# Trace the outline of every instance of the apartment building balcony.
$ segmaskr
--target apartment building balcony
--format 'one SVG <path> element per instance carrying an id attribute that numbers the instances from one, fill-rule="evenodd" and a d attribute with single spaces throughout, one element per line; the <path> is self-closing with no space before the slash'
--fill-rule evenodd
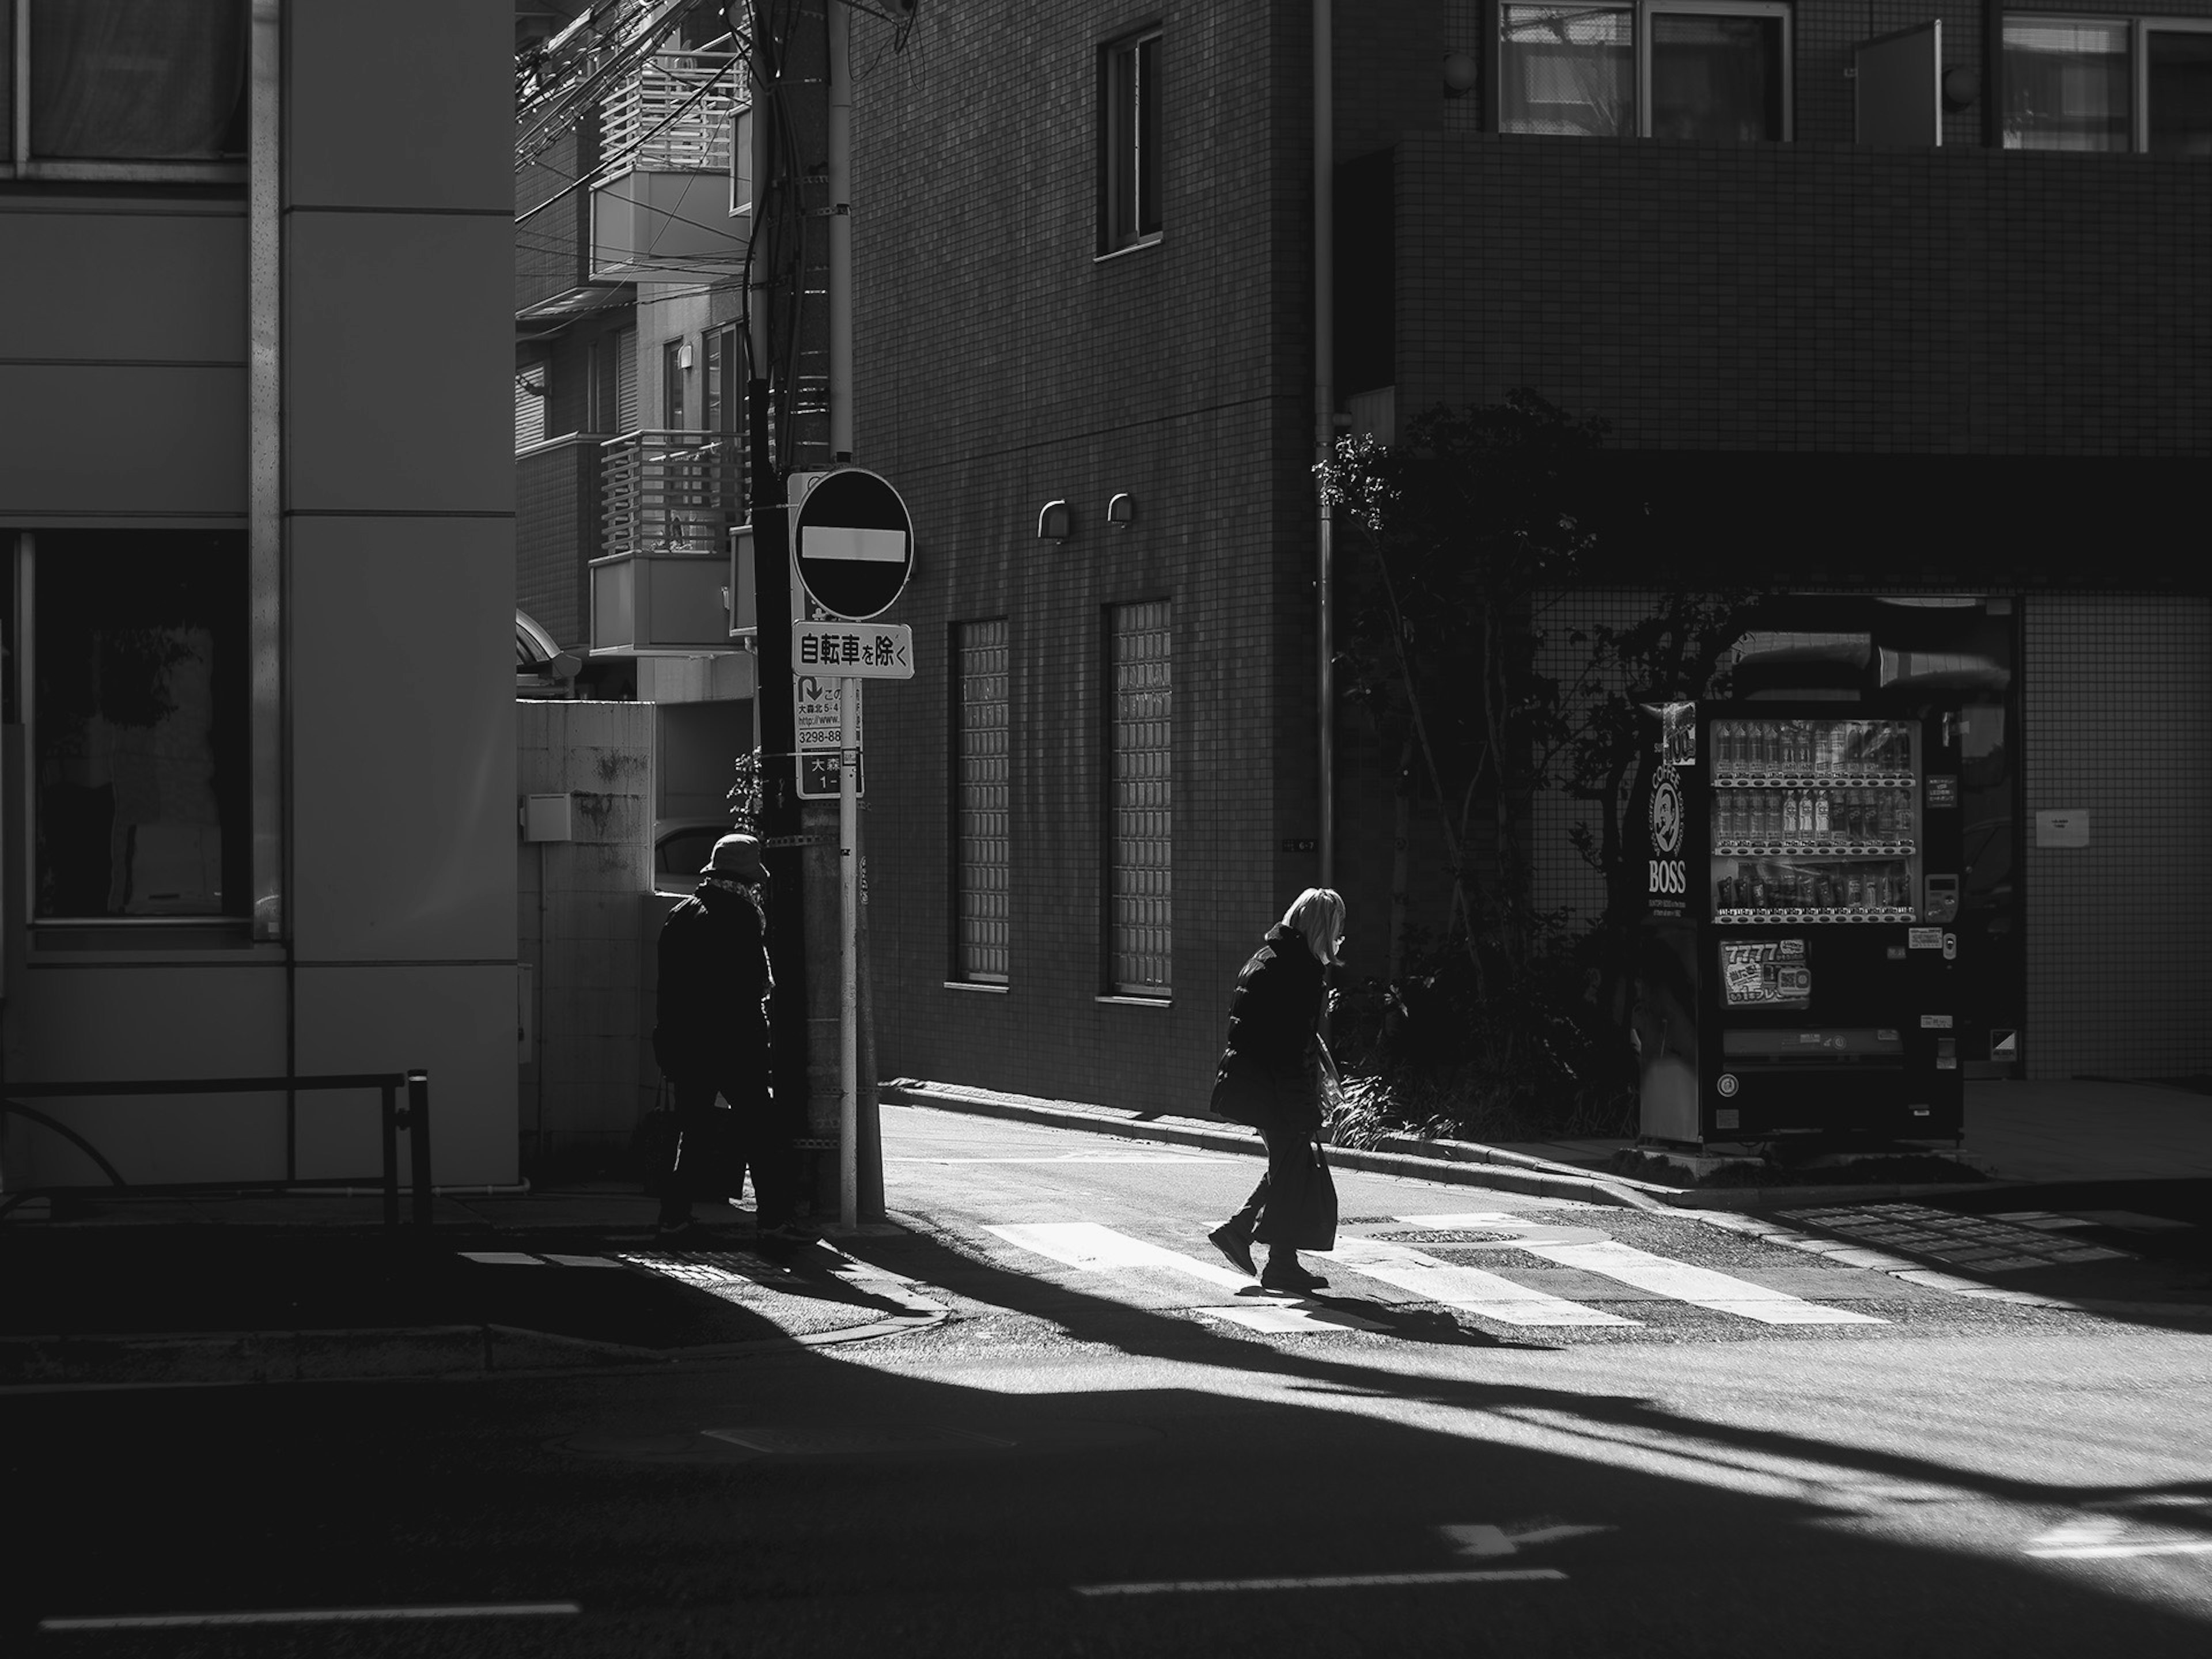
<path id="1" fill-rule="evenodd" d="M 590 562 L 591 653 L 595 657 L 706 656 L 731 653 L 728 540 L 744 510 L 740 441 L 733 434 L 643 429 L 602 444 L 603 555 Z"/>
<path id="2" fill-rule="evenodd" d="M 750 228 L 750 191 L 743 184 L 750 139 L 739 57 L 723 52 L 656 53 L 626 76 L 600 105 L 599 154 L 607 173 L 592 189 L 590 276 L 593 281 L 655 280 L 674 276 L 728 277 L 742 269 Z"/>

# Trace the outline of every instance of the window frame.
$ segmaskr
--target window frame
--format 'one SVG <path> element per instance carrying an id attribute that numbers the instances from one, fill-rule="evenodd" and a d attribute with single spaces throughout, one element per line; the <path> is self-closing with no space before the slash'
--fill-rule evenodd
<path id="1" fill-rule="evenodd" d="M 2004 9 L 1998 15 L 1996 59 L 1999 82 L 1996 118 L 1998 147 L 2010 150 L 2063 155 L 2150 155 L 2149 37 L 2153 33 L 2212 33 L 2212 17 L 2186 17 L 2158 13 L 2125 12 L 2109 13 L 2069 9 Z M 2124 79 L 2130 101 L 2125 124 L 2128 143 L 2124 150 L 2069 150 L 2050 147 L 2007 144 L 2004 141 L 2004 125 L 2010 90 L 2004 39 L 2005 28 L 2015 20 L 2059 24 L 2124 26 L 2126 32 L 2128 62 Z"/>
<path id="2" fill-rule="evenodd" d="M 1780 18 L 1780 133 L 1777 137 L 1753 143 L 1795 143 L 1795 0 L 1595 0 L 1578 9 L 1623 11 L 1631 15 L 1634 132 L 1621 136 L 1646 141 L 1652 137 L 1651 17 L 1656 14 Z M 1492 131 L 1516 137 L 1571 137 L 1577 135 L 1518 133 L 1502 125 L 1505 59 L 1504 36 L 1507 11 L 1515 0 L 1491 0 L 1487 123 Z M 1521 0 L 1521 3 L 1540 4 L 1543 0 Z"/>
<path id="3" fill-rule="evenodd" d="M 2130 84 L 2132 104 L 2130 124 L 2132 154 L 2150 155 L 2149 36 L 2154 33 L 2212 34 L 2212 17 L 2185 18 L 2154 15 L 2132 15 L 2130 33 L 2131 67 Z"/>
<path id="4" fill-rule="evenodd" d="M 8 149 L 0 158 L 0 181 L 68 183 L 115 182 L 147 184 L 243 185 L 248 182 L 251 134 L 246 137 L 247 149 L 232 156 L 198 160 L 40 158 L 32 149 L 32 0 L 0 0 L 0 30 L 6 33 Z M 251 101 L 252 84 L 252 14 L 248 0 L 238 0 L 246 29 L 246 73 L 240 94 L 241 100 Z"/>
<path id="5" fill-rule="evenodd" d="M 1103 605 L 1100 613 L 1100 768 L 1099 951 L 1100 1000 L 1165 1006 L 1174 1000 L 1173 860 L 1175 833 L 1176 715 L 1173 668 L 1176 605 L 1172 594 L 1156 593 Z M 1116 739 L 1116 648 L 1119 620 L 1126 614 L 1155 605 L 1164 607 L 1167 671 L 1166 755 L 1168 878 L 1165 963 L 1166 979 L 1156 985 L 1122 982 L 1115 974 L 1115 901 L 1117 895 L 1115 765 L 1120 753 Z"/>
<path id="6" fill-rule="evenodd" d="M 680 360 L 688 338 L 681 334 L 665 340 L 661 349 L 661 430 L 671 432 L 686 432 L 693 429 L 685 423 L 690 402 Z"/>
<path id="7" fill-rule="evenodd" d="M 950 823 L 949 914 L 947 984 L 962 988 L 1005 992 L 1011 985 L 1012 807 L 1012 637 L 1010 617 L 1004 613 L 952 623 L 949 627 L 948 765 Z M 966 776 L 969 700 L 966 696 L 965 653 L 970 642 L 970 631 L 995 625 L 1000 629 L 997 647 L 1006 654 L 1002 667 L 1006 779 L 1006 848 L 1008 879 L 1006 924 L 1009 934 L 1005 972 L 995 973 L 969 967 L 964 902 L 970 893 L 963 875 L 970 866 L 963 822 L 967 815 Z"/>
<path id="8" fill-rule="evenodd" d="M 1162 241 L 1164 229 L 1164 110 L 1159 83 L 1164 28 L 1157 21 L 1117 37 L 1099 48 L 1097 87 L 1098 221 L 1097 258 L 1106 258 Z M 1154 153 L 1150 229 L 1146 228 L 1146 137 L 1149 127 Z M 1123 64 L 1133 64 L 1134 112 L 1125 106 Z M 1141 58 L 1149 46 L 1152 60 L 1148 89 Z M 1127 222 L 1123 216 L 1123 184 L 1131 191 Z M 1151 105 L 1151 121 L 1144 119 L 1147 91 Z"/>

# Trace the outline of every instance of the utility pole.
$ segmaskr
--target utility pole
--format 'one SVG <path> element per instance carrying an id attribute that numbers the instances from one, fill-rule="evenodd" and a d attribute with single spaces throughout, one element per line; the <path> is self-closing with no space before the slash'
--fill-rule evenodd
<path id="1" fill-rule="evenodd" d="M 755 206 L 748 312 L 754 373 L 749 387 L 760 656 L 764 833 L 773 862 L 769 937 L 779 977 L 775 1028 L 778 1100 L 805 1103 L 804 1147 L 836 1151 L 834 1170 L 817 1159 L 813 1197 L 817 1215 L 835 1204 L 842 1226 L 882 1218 L 883 1188 L 866 967 L 862 851 L 858 835 L 859 681 L 845 678 L 840 686 L 839 800 L 801 799 L 788 617 L 800 611 L 792 584 L 790 473 L 846 465 L 853 459 L 850 15 L 842 0 L 798 0 L 779 38 L 766 0 L 751 0 Z"/>
<path id="2" fill-rule="evenodd" d="M 753 208 L 746 313 L 750 371 L 747 389 L 750 523 L 755 560 L 763 837 L 769 880 L 767 943 L 778 983 L 771 1005 L 774 1095 L 781 1126 L 798 1127 L 793 1105 L 807 1099 L 807 986 L 800 805 L 797 793 L 796 718 L 792 693 L 791 636 L 787 620 L 793 613 L 784 479 L 771 448 L 771 396 L 774 359 L 769 308 L 776 301 L 777 270 L 765 259 L 765 230 L 785 149 L 775 118 L 782 53 L 758 0 L 754 1 L 751 33 L 750 76 Z"/>

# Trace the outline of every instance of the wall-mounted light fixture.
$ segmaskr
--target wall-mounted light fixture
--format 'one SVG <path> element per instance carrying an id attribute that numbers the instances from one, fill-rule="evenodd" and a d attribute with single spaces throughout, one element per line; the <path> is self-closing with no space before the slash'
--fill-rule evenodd
<path id="1" fill-rule="evenodd" d="M 1127 492 L 1114 494 L 1109 503 L 1106 516 L 1109 525 L 1119 527 L 1126 526 L 1133 521 L 1134 508 L 1133 498 Z"/>
<path id="2" fill-rule="evenodd" d="M 693 345 L 687 340 L 679 344 L 677 354 L 677 366 L 683 370 L 689 371 L 693 366 Z"/>
<path id="3" fill-rule="evenodd" d="M 1479 68 L 1476 58 L 1464 52 L 1447 54 L 1443 61 L 1443 76 L 1444 95 L 1449 98 L 1462 97 L 1474 88 L 1479 77 Z"/>
<path id="4" fill-rule="evenodd" d="M 1036 536 L 1039 540 L 1050 540 L 1057 544 L 1065 542 L 1072 532 L 1069 504 L 1063 499 L 1048 501 L 1041 509 L 1037 521 Z"/>

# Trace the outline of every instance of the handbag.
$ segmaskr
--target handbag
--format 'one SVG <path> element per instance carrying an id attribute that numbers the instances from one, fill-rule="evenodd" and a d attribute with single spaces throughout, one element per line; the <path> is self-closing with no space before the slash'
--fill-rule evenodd
<path id="1" fill-rule="evenodd" d="M 676 1115 L 669 1103 L 670 1091 L 664 1082 L 658 1103 L 641 1116 L 632 1132 L 628 1148 L 629 1168 L 647 1196 L 657 1199 L 671 1196 L 680 1135 Z"/>
<path id="2" fill-rule="evenodd" d="M 1276 1241 L 1290 1245 L 1292 1249 L 1325 1252 L 1334 1249 L 1339 1218 L 1338 1200 L 1330 1169 L 1318 1139 L 1310 1143 L 1312 1158 L 1292 1237 Z"/>

